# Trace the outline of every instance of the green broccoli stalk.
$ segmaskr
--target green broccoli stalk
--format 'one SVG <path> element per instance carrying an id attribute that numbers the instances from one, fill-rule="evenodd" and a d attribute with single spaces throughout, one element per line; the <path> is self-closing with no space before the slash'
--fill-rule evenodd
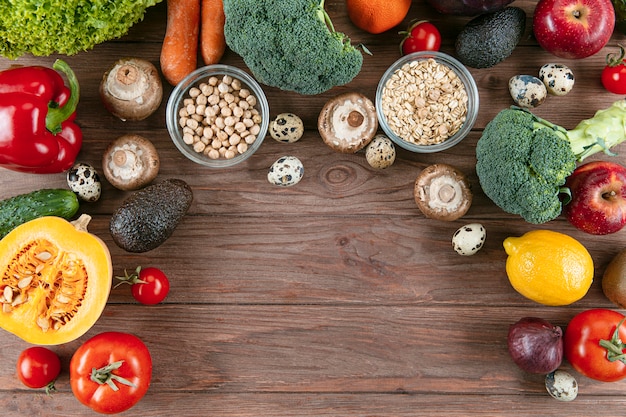
<path id="1" fill-rule="evenodd" d="M 142 20 L 146 9 L 163 0 L 121 0 L 99 1 L 67 0 L 2 0 L 0 4 L 0 55 L 12 59 L 28 53 L 37 56 L 48 56 L 54 54 L 72 55 L 92 48 L 97 44 L 125 35 L 132 25 Z"/>
<path id="2" fill-rule="evenodd" d="M 224 30 L 226 42 L 230 49 L 241 56 L 252 73 L 259 82 L 272 87 L 308 95 L 319 94 L 339 85 L 347 84 L 360 72 L 363 61 L 362 53 L 350 43 L 350 39 L 344 34 L 336 31 L 328 15 L 324 9 L 324 0 L 224 0 L 225 25 Z"/>
<path id="3" fill-rule="evenodd" d="M 626 139 L 626 100 L 619 100 L 606 109 L 598 111 L 592 118 L 581 121 L 573 130 L 567 130 L 535 115 L 524 109 L 514 107 L 503 110 L 486 126 L 476 148 L 477 163 L 476 170 L 483 191 L 496 205 L 506 212 L 521 215 L 528 223 L 541 224 L 554 219 L 560 215 L 564 201 L 563 195 L 569 192 L 563 187 L 567 179 L 575 169 L 578 162 L 600 151 L 613 155 L 609 149 Z"/>

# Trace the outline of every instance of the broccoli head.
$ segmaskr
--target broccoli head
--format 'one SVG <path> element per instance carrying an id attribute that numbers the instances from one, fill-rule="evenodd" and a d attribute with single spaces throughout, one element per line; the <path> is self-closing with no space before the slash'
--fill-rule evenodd
<path id="1" fill-rule="evenodd" d="M 89 49 L 100 43 L 125 35 L 132 25 L 143 19 L 146 9 L 163 0 L 105 0 L 91 1 L 65 0 L 5 0 L 0 3 L 0 55 L 13 59 L 28 53 L 37 56 L 48 56 L 56 53 L 70 55 Z"/>
<path id="2" fill-rule="evenodd" d="M 505 109 L 498 114 L 486 127 L 476 149 L 477 161 L 476 169 L 483 190 L 487 196 L 506 212 L 520 215 L 532 223 L 543 223 L 557 217 L 561 211 L 559 192 L 569 175 L 575 168 L 576 156 L 572 151 L 567 140 L 562 133 L 541 124 L 530 112 L 514 109 Z"/>
<path id="3" fill-rule="evenodd" d="M 607 109 L 598 111 L 594 117 L 583 121 L 575 129 L 567 130 L 520 108 L 511 108 L 503 110 L 486 126 L 476 148 L 477 165 L 476 170 L 482 190 L 494 203 L 506 212 L 520 215 L 530 223 L 538 224 L 547 222 L 559 216 L 562 210 L 564 197 L 568 192 L 563 185 L 576 167 L 576 163 L 597 152 L 602 151 L 609 153 L 609 148 L 626 140 L 626 102 L 620 99 Z"/>
<path id="4" fill-rule="evenodd" d="M 226 19 L 224 30 L 226 42 L 230 49 L 239 54 L 258 81 L 269 86 L 308 95 L 319 94 L 335 86 L 347 84 L 360 72 L 363 60 L 361 52 L 353 46 L 346 35 L 335 31 L 324 9 L 324 1 L 316 0 L 223 0 Z"/>

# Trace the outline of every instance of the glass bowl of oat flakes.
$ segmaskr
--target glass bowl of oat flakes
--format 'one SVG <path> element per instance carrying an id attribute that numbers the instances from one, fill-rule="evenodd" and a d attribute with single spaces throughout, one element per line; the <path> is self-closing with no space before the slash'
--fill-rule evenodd
<path id="1" fill-rule="evenodd" d="M 269 125 L 269 105 L 261 86 L 246 72 L 233 66 L 217 64 L 200 68 L 191 73 L 176 86 L 169 97 L 166 110 L 166 121 L 168 130 L 174 143 L 181 153 L 196 163 L 213 168 L 224 168 L 233 166 L 247 159 L 261 146 Z"/>
<path id="2" fill-rule="evenodd" d="M 476 120 L 479 106 L 479 98 L 477 86 L 471 74 L 463 64 L 448 54 L 433 51 L 415 52 L 404 56 L 391 65 L 381 78 L 376 93 L 376 108 L 380 126 L 391 140 L 399 146 L 410 151 L 421 153 L 430 153 L 445 150 L 459 143 L 471 130 Z"/>

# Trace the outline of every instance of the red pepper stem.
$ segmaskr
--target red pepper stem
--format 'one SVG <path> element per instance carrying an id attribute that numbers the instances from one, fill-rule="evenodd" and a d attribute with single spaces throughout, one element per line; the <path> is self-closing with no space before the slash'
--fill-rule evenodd
<path id="1" fill-rule="evenodd" d="M 69 119 L 76 110 L 79 100 L 80 90 L 78 80 L 73 71 L 66 62 L 58 58 L 53 65 L 53 69 L 63 72 L 67 77 L 69 84 L 70 92 L 70 96 L 67 102 L 61 107 L 54 107 L 54 105 L 48 107 L 48 111 L 46 117 L 46 128 L 54 134 L 60 133 L 62 129 L 61 124 L 68 119 Z"/>

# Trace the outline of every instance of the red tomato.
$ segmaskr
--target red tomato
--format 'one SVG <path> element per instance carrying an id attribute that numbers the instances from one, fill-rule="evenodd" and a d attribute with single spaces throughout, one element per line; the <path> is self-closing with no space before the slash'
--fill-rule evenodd
<path id="1" fill-rule="evenodd" d="M 144 268 L 138 267 L 133 274 L 129 275 L 125 272 L 125 277 L 116 277 L 122 281 L 115 286 L 127 283 L 132 285 L 131 292 L 134 298 L 141 303 L 147 305 L 152 305 L 157 304 L 164 300 L 169 292 L 170 284 L 166 275 L 160 270 L 154 267 Z"/>
<path id="2" fill-rule="evenodd" d="M 17 373 L 19 378 L 24 385 L 31 388 L 41 388 L 46 387 L 47 392 L 54 390 L 54 382 L 60 373 L 61 367 L 60 359 L 56 353 L 44 347 L 36 346 L 25 349 L 20 355 L 17 362 Z"/>
<path id="3" fill-rule="evenodd" d="M 617 381 L 626 377 L 626 359 L 615 357 L 624 353 L 626 346 L 621 342 L 626 339 L 626 326 L 622 323 L 625 318 L 623 314 L 612 310 L 599 308 L 584 311 L 576 315 L 568 324 L 564 336 L 564 352 L 567 359 L 576 370 L 583 375 L 596 380 L 607 382 Z M 610 345 L 611 349 L 606 347 Z"/>
<path id="4" fill-rule="evenodd" d="M 620 44 L 620 52 L 619 57 L 613 54 L 609 54 L 606 60 L 607 64 L 601 74 L 601 80 L 602 84 L 607 91 L 617 94 L 626 94 L 626 64 L 624 61 L 625 53 L 624 49 Z"/>
<path id="5" fill-rule="evenodd" d="M 151 382 L 152 370 L 152 362 L 148 347 L 136 336 L 128 333 L 116 332 L 105 332 L 97 335 L 88 340 L 76 350 L 70 362 L 70 383 L 73 393 L 80 402 L 100 413 L 111 414 L 122 412 L 132 407 L 145 395 Z"/>
<path id="6" fill-rule="evenodd" d="M 439 51 L 441 44 L 441 36 L 439 30 L 431 23 L 427 21 L 420 21 L 411 25 L 406 32 L 400 32 L 405 35 L 405 36 L 400 45 L 402 54 L 405 55 L 415 52 L 424 51 Z"/>

